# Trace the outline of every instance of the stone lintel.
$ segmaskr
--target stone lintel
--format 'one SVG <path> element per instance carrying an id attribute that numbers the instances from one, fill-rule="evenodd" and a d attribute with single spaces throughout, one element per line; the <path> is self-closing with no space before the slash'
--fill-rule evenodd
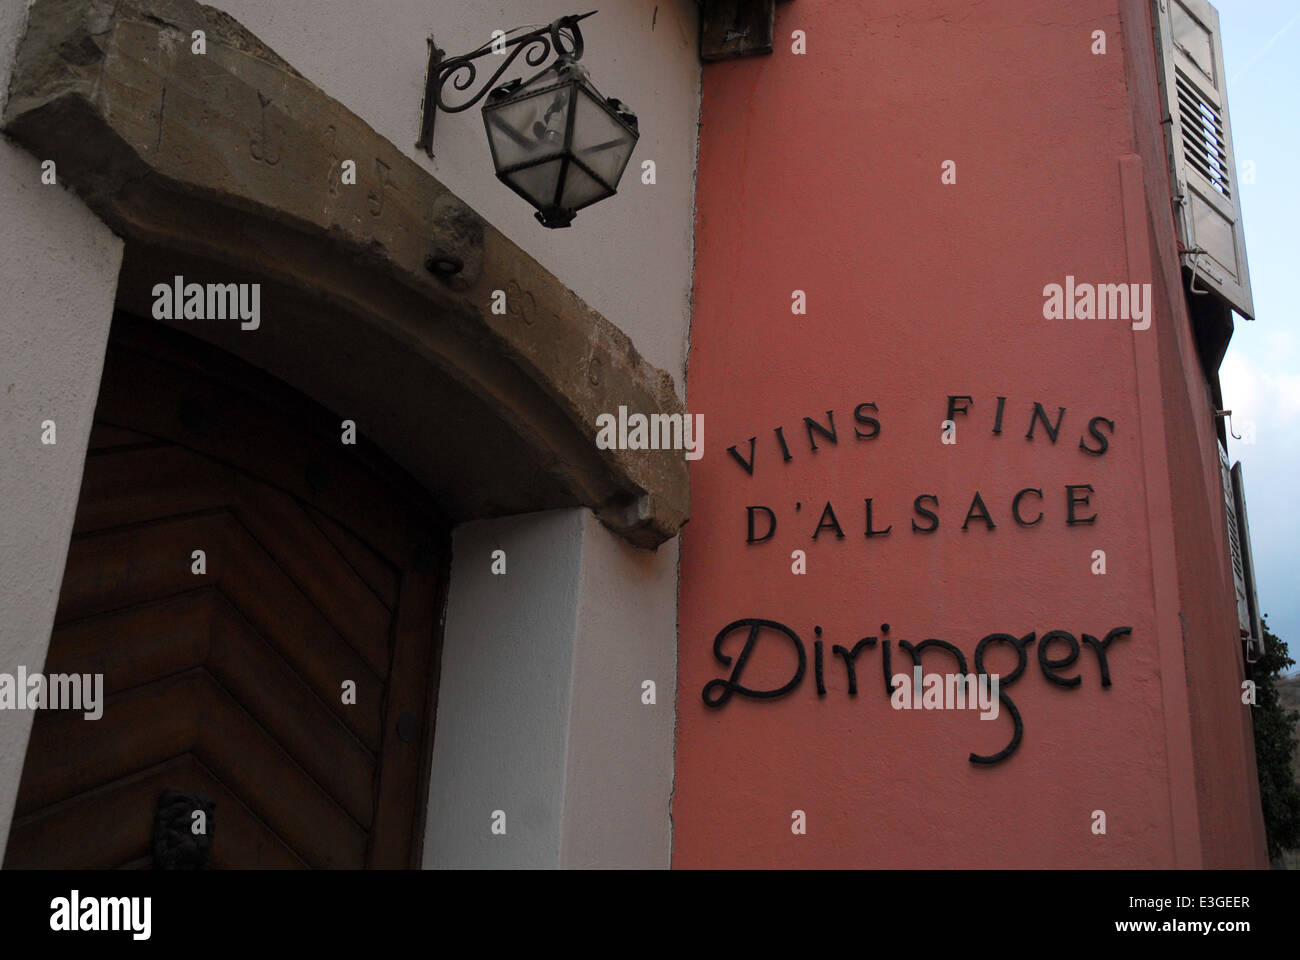
<path id="1" fill-rule="evenodd" d="M 652 548 L 675 535 L 690 513 L 687 469 L 681 451 L 598 450 L 596 417 L 625 406 L 632 412 L 685 415 L 670 375 L 641 359 L 628 337 L 365 122 L 314 86 L 229 15 L 191 0 L 34 0 L 14 67 L 4 129 L 40 159 L 56 161 L 58 176 L 133 247 L 168 251 L 278 283 L 358 325 L 357 337 L 381 336 L 401 344 L 512 427 L 519 446 L 509 454 L 532 463 L 634 544 Z M 442 279 L 425 268 L 430 256 L 452 256 L 464 265 L 459 274 Z M 506 290 L 508 313 L 491 313 L 492 290 Z M 340 182 L 344 159 L 357 165 L 356 185 Z M 192 31 L 205 31 L 206 55 L 191 53 Z M 473 514 L 473 477 L 462 496 Z M 495 513 L 512 507 L 496 496 Z M 521 499 L 518 509 L 540 506 Z"/>

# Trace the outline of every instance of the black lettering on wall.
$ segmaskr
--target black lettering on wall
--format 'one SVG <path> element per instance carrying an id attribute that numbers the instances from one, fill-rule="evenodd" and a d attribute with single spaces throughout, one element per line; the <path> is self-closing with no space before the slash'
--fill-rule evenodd
<path id="1" fill-rule="evenodd" d="M 981 494 L 977 491 L 975 494 L 961 529 L 966 530 L 968 525 L 972 519 L 984 520 L 987 530 L 995 530 L 995 525 L 982 499 Z"/>
<path id="2" fill-rule="evenodd" d="M 748 628 L 746 640 L 729 676 L 710 679 L 701 693 L 707 706 L 718 708 L 734 695 L 761 700 L 776 699 L 797 688 L 807 667 L 804 644 L 793 630 L 778 622 L 759 618 L 744 618 L 730 623 L 715 636 L 713 650 L 715 658 L 725 667 L 732 667 L 732 659 L 721 651 L 723 643 L 731 633 Z M 974 652 L 974 676 L 969 672 L 966 657 L 959 646 L 934 637 L 915 644 L 899 639 L 898 645 L 910 658 L 913 670 L 921 668 L 924 653 L 933 647 L 944 651 L 954 660 L 957 677 L 974 680 L 958 687 L 957 708 L 982 708 L 976 691 L 989 689 L 979 685 L 979 679 L 992 675 L 986 662 L 991 646 L 1008 643 L 1016 651 L 1016 667 L 998 678 L 998 700 L 1012 718 L 1013 728 L 1011 739 L 1001 750 L 986 756 L 971 751 L 967 759 L 973 764 L 992 765 L 1013 756 L 1024 738 L 1024 721 L 1008 690 L 1024 675 L 1029 661 L 1028 646 L 1037 640 L 1034 631 L 1020 637 L 1007 633 L 992 633 L 979 640 Z M 1084 645 L 1094 650 L 1101 668 L 1101 687 L 1112 686 L 1106 654 L 1113 641 L 1131 636 L 1132 627 L 1124 626 L 1111 629 L 1102 640 L 1083 632 L 1082 644 L 1067 630 L 1051 630 L 1038 638 L 1037 659 L 1045 679 L 1053 684 L 1072 689 L 1082 685 L 1082 675 L 1064 676 L 1058 671 L 1076 665 Z M 744 686 L 741 681 L 745 666 L 759 640 L 766 636 L 786 639 L 795 649 L 797 662 L 793 675 L 778 688 L 762 690 Z M 857 661 L 863 650 L 876 644 L 877 638 L 873 636 L 860 639 L 851 649 L 835 644 L 832 653 L 845 663 L 849 697 L 857 697 Z M 881 625 L 881 660 L 886 699 L 895 694 L 888 623 Z M 821 625 L 816 625 L 813 649 L 817 697 L 826 697 L 824 644 Z M 1052 657 L 1052 644 L 1066 644 L 1065 656 Z"/>
<path id="3" fill-rule="evenodd" d="M 784 462 L 788 462 L 793 459 L 784 436 L 782 427 L 776 427 L 774 432 L 781 447 Z"/>
<path id="4" fill-rule="evenodd" d="M 814 655 L 815 677 L 817 692 L 819 697 L 824 697 L 826 694 L 823 675 L 823 641 L 820 639 L 814 640 Z M 823 629 L 819 626 L 815 626 L 815 635 L 820 638 Z"/>
<path id="5" fill-rule="evenodd" d="M 1064 687 L 1077 687 L 1081 682 L 1082 676 L 1064 677 L 1056 673 L 1057 669 L 1071 666 L 1077 661 L 1080 650 L 1079 643 L 1073 635 L 1064 630 L 1054 630 L 1045 634 L 1039 639 L 1037 653 L 1040 667 L 1044 675 L 1049 681 Z M 1069 651 L 1065 657 L 1053 660 L 1049 655 L 1050 643 L 1062 641 L 1068 644 Z"/>
<path id="6" fill-rule="evenodd" d="M 865 498 L 866 524 L 865 536 L 869 538 L 877 536 L 886 536 L 892 529 L 892 524 L 881 530 L 876 530 L 873 528 L 872 505 L 872 498 Z"/>
<path id="7" fill-rule="evenodd" d="M 1035 427 L 1040 420 L 1046 429 L 1051 442 L 1055 444 L 1066 408 L 1060 406 L 1055 426 L 1048 421 L 1046 412 L 1041 402 L 1035 402 L 1031 423 L 1025 438 L 1033 440 Z"/>
<path id="8" fill-rule="evenodd" d="M 1090 506 L 1090 495 L 1076 496 L 1075 491 L 1086 490 L 1090 494 L 1094 492 L 1091 484 L 1081 484 L 1079 485 L 1067 485 L 1067 525 L 1090 524 L 1094 523 L 1097 518 L 1097 514 L 1084 518 L 1076 518 L 1075 511 L 1076 506 Z"/>
<path id="9" fill-rule="evenodd" d="M 940 505 L 937 495 L 927 495 L 917 496 L 914 501 L 914 511 L 919 515 L 930 518 L 932 522 L 928 527 L 920 527 L 913 518 L 912 523 L 913 532 L 923 532 L 927 533 L 936 531 L 939 527 L 939 518 L 937 514 L 921 505 L 922 500 L 931 500 L 936 508 Z"/>
<path id="10" fill-rule="evenodd" d="M 722 706 L 735 694 L 755 699 L 769 699 L 779 697 L 796 688 L 802 679 L 806 668 L 806 653 L 800 638 L 789 627 L 774 621 L 757 618 L 746 618 L 731 622 L 716 635 L 713 645 L 714 657 L 725 667 L 731 665 L 732 659 L 721 651 L 722 640 L 732 632 L 748 626 L 749 631 L 745 644 L 728 678 L 710 680 L 703 689 L 702 696 L 706 706 L 717 708 Z M 773 690 L 759 691 L 742 686 L 739 681 L 745 665 L 759 637 L 764 629 L 784 635 L 794 646 L 798 659 L 796 671 L 790 680 L 782 686 Z"/>
<path id="11" fill-rule="evenodd" d="M 1043 514 L 1041 510 L 1036 518 L 1032 521 L 1027 521 L 1020 515 L 1020 500 L 1026 494 L 1035 494 L 1041 501 L 1042 497 L 1042 490 L 1037 488 L 1026 488 L 1018 492 L 1015 496 L 1012 503 L 1012 511 L 1015 521 L 1022 526 L 1033 526 L 1040 522 L 1043 518 Z"/>
<path id="12" fill-rule="evenodd" d="M 907 652 L 911 658 L 913 666 L 921 666 L 921 656 L 927 648 L 935 647 L 944 650 L 953 656 L 958 665 L 958 672 L 964 676 L 968 673 L 967 663 L 964 653 L 956 645 L 940 639 L 931 638 L 914 645 L 905 640 L 898 640 L 899 647 Z"/>
<path id="13" fill-rule="evenodd" d="M 829 427 L 825 427 L 811 417 L 803 417 L 811 448 L 814 453 L 818 448 L 814 433 L 820 434 L 833 444 L 837 444 L 837 434 L 833 419 L 833 411 L 829 410 L 826 413 L 828 420 Z"/>
<path id="14" fill-rule="evenodd" d="M 884 677 L 885 691 L 888 696 L 892 696 L 894 689 L 892 681 L 892 676 L 890 642 L 886 635 L 890 632 L 888 623 L 881 625 L 882 639 L 881 643 L 882 655 L 882 666 Z"/>
<path id="15" fill-rule="evenodd" d="M 1112 686 L 1108 666 L 1107 652 L 1112 641 L 1125 638 L 1131 634 L 1133 627 L 1126 626 L 1114 628 L 1108 632 L 1105 638 L 1100 641 L 1086 633 L 1082 635 L 1083 642 L 1093 649 L 1099 663 L 1102 687 Z"/>
<path id="16" fill-rule="evenodd" d="M 1010 711 L 1013 721 L 1013 735 L 1009 744 L 996 754 L 984 756 L 972 752 L 969 756 L 970 762 L 978 764 L 994 764 L 1012 755 L 1020 745 L 1024 729 L 1023 722 L 1017 707 L 1006 692 L 1009 686 L 1022 675 L 1027 665 L 1026 647 L 1035 640 L 1035 632 L 1020 638 L 1004 633 L 994 633 L 982 638 L 975 649 L 974 660 L 977 675 L 987 674 L 984 657 L 988 646 L 997 643 L 1009 643 L 1016 649 L 1018 661 L 1015 669 L 1009 674 L 999 677 L 999 701 Z"/>
<path id="17" fill-rule="evenodd" d="M 854 410 L 854 418 L 857 422 L 870 427 L 872 432 L 865 433 L 855 428 L 855 436 L 859 439 L 872 439 L 880 434 L 880 423 L 876 418 L 864 415 L 863 410 L 870 408 L 873 412 L 879 410 L 874 402 L 860 403 Z"/>
<path id="18" fill-rule="evenodd" d="M 830 502 L 828 501 L 825 507 L 817 527 L 812 536 L 812 540 L 816 540 L 823 529 L 832 529 L 835 531 L 837 538 L 841 539 L 845 536 L 837 520 Z"/>
<path id="19" fill-rule="evenodd" d="M 841 657 L 844 661 L 848 679 L 848 692 L 850 696 L 857 696 L 856 673 L 856 660 L 860 652 L 867 647 L 872 646 L 876 643 L 876 637 L 867 637 L 858 641 L 854 646 L 851 651 L 839 644 L 833 646 L 833 654 Z"/>
<path id="20" fill-rule="evenodd" d="M 1108 450 L 1108 438 L 1101 434 L 1097 426 L 1100 422 L 1106 424 L 1113 435 L 1115 422 L 1100 416 L 1091 418 L 1088 425 L 1088 433 L 1098 441 L 1097 449 L 1090 448 L 1085 442 L 1086 438 L 1081 438 L 1079 447 L 1087 453 L 1097 456 L 1103 455 Z"/>
<path id="21" fill-rule="evenodd" d="M 969 395 L 949 395 L 947 399 L 947 413 L 946 420 L 955 422 L 955 414 L 960 413 L 964 415 L 968 412 L 969 406 L 973 404 L 973 397 Z M 969 401 L 965 405 L 958 407 L 956 402 L 962 400 Z"/>
<path id="22" fill-rule="evenodd" d="M 750 447 L 750 456 L 748 462 L 741 456 L 734 445 L 728 448 L 728 452 L 751 477 L 753 473 L 754 455 L 756 437 L 751 437 L 749 441 Z"/>
<path id="23" fill-rule="evenodd" d="M 747 543 L 760 543 L 771 539 L 775 535 L 777 522 L 775 514 L 770 508 L 760 505 L 746 506 L 747 516 Z M 763 511 L 768 517 L 768 530 L 763 536 L 756 536 L 755 521 L 757 511 Z"/>

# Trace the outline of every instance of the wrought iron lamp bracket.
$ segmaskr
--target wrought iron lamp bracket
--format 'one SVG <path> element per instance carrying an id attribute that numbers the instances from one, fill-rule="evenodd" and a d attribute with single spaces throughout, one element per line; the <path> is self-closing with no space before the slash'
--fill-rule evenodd
<path id="1" fill-rule="evenodd" d="M 547 25 L 516 36 L 490 42 L 467 54 L 445 59 L 445 52 L 437 47 L 432 37 L 428 38 L 429 56 L 422 114 L 420 138 L 416 143 L 431 159 L 434 127 L 437 112 L 458 113 L 472 108 L 497 86 L 497 81 L 522 53 L 528 67 L 542 67 L 554 55 L 556 61 L 576 62 L 582 58 L 584 47 L 578 23 L 596 12 L 592 11 L 584 14 L 564 16 Z M 474 87 L 478 76 L 478 69 L 474 61 L 489 55 L 501 56 L 504 60 L 484 84 L 464 102 L 450 104 L 443 98 L 449 84 L 455 91 L 464 92 Z M 529 81 L 549 68 L 549 64 Z"/>

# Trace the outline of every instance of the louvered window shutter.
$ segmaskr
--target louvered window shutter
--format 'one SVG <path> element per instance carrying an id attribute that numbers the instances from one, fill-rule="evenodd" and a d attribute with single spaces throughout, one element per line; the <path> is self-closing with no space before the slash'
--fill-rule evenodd
<path id="1" fill-rule="evenodd" d="M 1224 494 L 1226 519 L 1238 613 L 1238 622 L 1243 636 L 1249 635 L 1251 629 L 1245 567 L 1232 471 L 1229 466 L 1226 450 L 1219 443 L 1219 451 Z"/>
<path id="2" fill-rule="evenodd" d="M 1243 573 L 1249 621 L 1249 635 L 1246 648 L 1247 662 L 1256 662 L 1264 653 L 1264 640 L 1256 587 L 1255 571 L 1244 489 L 1244 476 L 1241 463 L 1237 462 L 1233 467 L 1231 473 L 1233 497 L 1235 501 L 1241 565 Z"/>
<path id="3" fill-rule="evenodd" d="M 1153 0 L 1161 65 L 1161 82 L 1168 118 L 1168 149 L 1176 198 L 1176 214 L 1185 265 L 1194 271 L 1195 288 L 1212 292 L 1243 316 L 1253 319 L 1253 305 L 1243 233 L 1239 189 L 1232 142 L 1218 11 L 1205 0 Z"/>

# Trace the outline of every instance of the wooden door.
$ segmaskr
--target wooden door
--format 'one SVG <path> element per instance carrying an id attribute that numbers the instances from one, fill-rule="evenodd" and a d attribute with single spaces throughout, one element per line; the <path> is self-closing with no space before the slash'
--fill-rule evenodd
<path id="1" fill-rule="evenodd" d="M 364 441 L 343 445 L 340 419 L 232 357 L 161 327 L 120 315 L 115 319 L 45 673 L 103 673 L 103 716 L 93 721 L 74 711 L 39 711 L 34 722 L 5 861 L 5 867 L 105 868 L 153 866 L 151 843 L 158 797 L 167 788 L 201 792 L 212 800 L 211 867 L 418 867 L 433 729 L 441 614 L 449 556 L 447 528 L 413 484 Z"/>

